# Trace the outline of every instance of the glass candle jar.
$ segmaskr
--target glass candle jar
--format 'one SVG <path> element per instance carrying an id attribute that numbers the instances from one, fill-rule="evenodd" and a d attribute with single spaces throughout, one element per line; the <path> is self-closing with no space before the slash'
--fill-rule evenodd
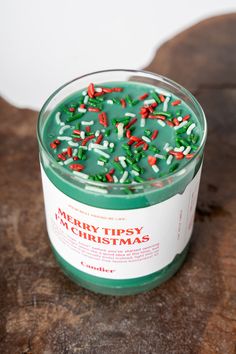
<path id="1" fill-rule="evenodd" d="M 192 232 L 207 128 L 204 113 L 196 99 L 184 88 L 169 79 L 149 72 L 129 70 L 106 70 L 82 76 L 62 86 L 51 95 L 40 111 L 37 129 L 48 234 L 54 255 L 62 270 L 74 281 L 82 286 L 95 292 L 113 295 L 123 295 L 134 294 L 152 289 L 170 278 L 179 268 L 183 262 L 187 253 Z M 135 184 L 113 183 L 96 181 L 82 178 L 78 175 L 72 173 L 59 164 L 49 152 L 45 140 L 45 125 L 50 117 L 51 112 L 63 101 L 74 93 L 85 89 L 92 81 L 95 85 L 110 82 L 133 82 L 137 84 L 149 84 L 165 92 L 169 92 L 176 96 L 188 106 L 197 118 L 201 129 L 201 140 L 199 146 L 192 159 L 188 160 L 184 167 L 165 176 Z"/>

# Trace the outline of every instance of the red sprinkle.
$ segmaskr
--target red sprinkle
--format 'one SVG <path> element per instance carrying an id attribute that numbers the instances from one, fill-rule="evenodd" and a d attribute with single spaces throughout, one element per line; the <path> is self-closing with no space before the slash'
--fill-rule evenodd
<path id="1" fill-rule="evenodd" d="M 135 141 L 130 139 L 127 143 L 127 145 L 131 146 L 131 145 L 135 143 Z"/>
<path id="2" fill-rule="evenodd" d="M 75 112 L 75 108 L 74 107 L 70 107 L 69 110 L 71 112 Z"/>
<path id="3" fill-rule="evenodd" d="M 94 97 L 95 91 L 94 84 L 92 83 L 91 82 L 89 86 L 88 87 L 88 91 L 87 89 L 88 95 L 91 99 L 92 98 Z"/>
<path id="4" fill-rule="evenodd" d="M 102 96 L 104 93 L 105 92 L 96 92 L 94 95 L 94 97 Z"/>
<path id="5" fill-rule="evenodd" d="M 113 167 L 108 173 L 111 175 L 113 175 L 115 173 L 115 169 Z"/>
<path id="6" fill-rule="evenodd" d="M 100 109 L 95 107 L 89 107 L 88 110 L 90 112 L 100 112 Z"/>
<path id="7" fill-rule="evenodd" d="M 172 122 L 168 120 L 166 120 L 166 124 L 169 126 L 173 127 L 174 126 L 173 122 Z"/>
<path id="8" fill-rule="evenodd" d="M 149 118 L 154 119 L 159 119 L 164 121 L 165 119 L 166 121 L 166 117 L 161 115 L 149 115 Z"/>
<path id="9" fill-rule="evenodd" d="M 98 115 L 99 121 L 99 123 L 106 127 L 108 126 L 108 121 L 107 116 L 105 112 L 103 112 Z"/>
<path id="10" fill-rule="evenodd" d="M 159 103 L 155 102 L 150 105 L 154 108 L 158 106 L 158 104 Z"/>
<path id="11" fill-rule="evenodd" d="M 149 94 L 147 93 L 145 93 L 139 97 L 139 100 L 143 100 L 147 98 Z"/>
<path id="12" fill-rule="evenodd" d="M 85 109 L 85 104 L 80 104 L 80 108 L 83 109 Z"/>
<path id="13" fill-rule="evenodd" d="M 173 123 L 176 125 L 174 126 L 178 126 L 180 124 L 177 118 L 173 118 Z"/>
<path id="14" fill-rule="evenodd" d="M 85 146 L 89 140 L 93 139 L 95 137 L 94 133 L 93 135 L 87 137 L 82 141 L 81 146 Z"/>
<path id="15" fill-rule="evenodd" d="M 131 131 L 129 130 L 127 130 L 126 135 L 127 138 L 129 139 L 131 136 Z"/>
<path id="16" fill-rule="evenodd" d="M 182 120 L 185 121 L 186 121 L 190 118 L 190 114 L 189 114 L 185 116 L 184 116 Z"/>
<path id="17" fill-rule="evenodd" d="M 60 143 L 60 140 L 56 139 L 55 141 L 54 139 L 54 143 L 58 145 L 60 145 L 61 141 Z"/>
<path id="18" fill-rule="evenodd" d="M 122 92 L 123 90 L 123 88 L 121 88 L 115 87 L 117 88 L 113 88 L 112 91 L 115 92 Z"/>
<path id="19" fill-rule="evenodd" d="M 135 147 L 138 147 L 142 145 L 146 144 L 146 142 L 142 140 L 141 140 L 135 144 Z"/>
<path id="20" fill-rule="evenodd" d="M 125 127 L 125 129 L 129 129 L 131 126 L 137 122 L 137 118 L 133 118 Z"/>
<path id="21" fill-rule="evenodd" d="M 74 130 L 73 132 L 74 134 L 78 134 L 78 135 L 82 132 L 79 130 Z"/>
<path id="22" fill-rule="evenodd" d="M 53 142 L 51 144 L 50 142 L 50 147 L 53 149 L 57 148 L 57 144 Z"/>
<path id="23" fill-rule="evenodd" d="M 175 100 L 177 101 L 173 101 L 171 104 L 172 106 L 176 106 L 180 104 L 181 102 L 181 100 Z"/>
<path id="24" fill-rule="evenodd" d="M 73 164 L 69 166 L 72 170 L 76 171 L 80 171 L 84 169 L 84 165 L 78 164 Z"/>
<path id="25" fill-rule="evenodd" d="M 144 151 L 148 150 L 149 146 L 145 141 L 145 145 L 144 143 L 143 148 Z"/>
<path id="26" fill-rule="evenodd" d="M 185 157 L 188 159 L 190 159 L 194 157 L 194 154 L 187 154 Z"/>
<path id="27" fill-rule="evenodd" d="M 172 150 L 168 152 L 170 153 L 170 154 L 174 156 L 176 156 L 174 157 L 178 160 L 180 160 L 184 158 L 184 154 L 181 152 L 177 152 L 173 150 Z"/>
<path id="28" fill-rule="evenodd" d="M 72 157 L 72 148 L 68 146 L 67 149 L 67 151 L 68 157 Z"/>
<path id="29" fill-rule="evenodd" d="M 78 158 L 79 157 L 75 156 L 73 158 L 74 161 L 78 160 Z"/>
<path id="30" fill-rule="evenodd" d="M 86 132 L 91 132 L 91 127 L 90 126 L 86 126 L 85 128 Z"/>
<path id="31" fill-rule="evenodd" d="M 126 107 L 126 103 L 124 99 L 120 99 L 121 105 L 124 109 Z"/>
<path id="32" fill-rule="evenodd" d="M 150 166 L 154 166 L 152 165 L 156 164 L 157 158 L 153 156 L 149 155 L 148 158 L 148 162 Z"/>
<path id="33" fill-rule="evenodd" d="M 154 130 L 152 136 L 151 135 L 151 140 L 157 139 L 156 138 L 159 132 L 158 130 Z"/>
<path id="34" fill-rule="evenodd" d="M 110 88 L 102 88 L 102 91 L 105 93 L 110 93 L 114 91 Z"/>
<path id="35" fill-rule="evenodd" d="M 160 94 L 159 97 L 162 103 L 163 102 L 165 101 L 165 97 L 164 96 Z"/>
<path id="36" fill-rule="evenodd" d="M 136 136 L 132 136 L 131 135 L 130 140 L 137 142 L 141 141 L 142 139 Z"/>
<path id="37" fill-rule="evenodd" d="M 66 159 L 66 157 L 62 154 L 58 154 L 57 157 L 62 160 L 65 161 Z"/>
<path id="38" fill-rule="evenodd" d="M 105 175 L 108 182 L 112 183 L 113 181 L 113 177 L 108 173 Z"/>
<path id="39" fill-rule="evenodd" d="M 96 142 L 94 143 L 99 144 L 100 144 L 103 138 L 103 136 L 101 133 L 97 138 Z"/>

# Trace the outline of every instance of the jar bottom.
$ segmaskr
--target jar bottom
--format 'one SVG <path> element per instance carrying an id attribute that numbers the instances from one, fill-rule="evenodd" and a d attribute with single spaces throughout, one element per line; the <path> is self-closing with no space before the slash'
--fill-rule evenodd
<path id="1" fill-rule="evenodd" d="M 116 280 L 118 279 L 109 279 L 93 276 L 79 270 L 71 265 L 63 259 L 51 244 L 53 253 L 58 263 L 63 271 L 72 281 L 81 286 L 91 291 L 96 293 L 108 295 L 119 296 L 132 295 L 148 291 L 160 285 L 166 281 L 174 275 L 181 266 L 185 259 L 188 252 L 189 246 L 189 242 L 181 253 L 176 255 L 173 261 L 165 267 L 158 271 L 149 275 L 141 277 L 130 279 Z"/>

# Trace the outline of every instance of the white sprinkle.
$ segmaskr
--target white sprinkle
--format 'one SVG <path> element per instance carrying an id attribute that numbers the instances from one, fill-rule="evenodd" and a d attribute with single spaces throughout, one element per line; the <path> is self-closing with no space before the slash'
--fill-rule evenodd
<path id="1" fill-rule="evenodd" d="M 184 174 L 186 171 L 186 169 L 184 169 L 180 170 L 177 174 L 178 176 Z"/>
<path id="2" fill-rule="evenodd" d="M 98 137 L 100 135 L 100 131 L 98 129 L 95 133 L 95 137 Z"/>
<path id="3" fill-rule="evenodd" d="M 146 119 L 145 118 L 141 118 L 140 127 L 143 127 L 141 128 L 145 127 Z"/>
<path id="4" fill-rule="evenodd" d="M 169 143 L 165 143 L 164 148 L 163 146 L 163 150 L 165 150 L 170 146 Z"/>
<path id="5" fill-rule="evenodd" d="M 86 146 L 80 146 L 79 148 L 84 150 L 88 150 L 88 147 Z"/>
<path id="6" fill-rule="evenodd" d="M 187 124 L 189 123 L 186 121 L 184 121 L 182 122 L 177 126 L 174 126 L 174 129 L 177 130 L 181 128 Z"/>
<path id="7" fill-rule="evenodd" d="M 159 170 L 158 166 L 154 164 L 153 166 L 152 164 L 152 168 L 155 173 L 158 173 L 159 171 Z"/>
<path id="8" fill-rule="evenodd" d="M 175 147 L 174 150 L 174 151 L 179 152 L 183 152 L 185 148 L 184 146 L 180 146 L 182 147 L 177 148 L 179 147 Z"/>
<path id="9" fill-rule="evenodd" d="M 192 131 L 196 126 L 195 122 L 194 124 L 193 122 L 188 128 L 186 132 L 188 136 L 189 135 L 190 135 Z"/>
<path id="10" fill-rule="evenodd" d="M 118 178 L 114 175 L 113 174 L 113 179 L 116 184 L 118 182 Z"/>
<path id="11" fill-rule="evenodd" d="M 165 156 L 164 155 L 156 154 L 154 156 L 160 159 L 165 159 Z"/>
<path id="12" fill-rule="evenodd" d="M 63 126 L 61 129 L 60 127 L 59 134 L 62 135 L 64 131 L 70 128 L 70 125 L 67 125 Z"/>
<path id="13" fill-rule="evenodd" d="M 109 145 L 110 148 L 114 148 L 114 143 L 112 141 Z"/>
<path id="14" fill-rule="evenodd" d="M 77 155 L 78 151 L 78 149 L 74 149 L 73 152 L 72 157 L 73 155 L 73 157 Z"/>
<path id="15" fill-rule="evenodd" d="M 107 147 L 99 144 L 94 143 L 90 143 L 89 145 L 91 148 L 92 149 L 96 148 L 102 150 L 107 150 Z"/>
<path id="16" fill-rule="evenodd" d="M 110 155 L 106 153 L 105 152 L 100 150 L 96 148 L 93 150 L 93 151 L 98 154 L 107 158 L 110 158 Z"/>
<path id="17" fill-rule="evenodd" d="M 82 113 L 86 113 L 88 111 L 84 108 L 78 108 L 78 112 Z"/>
<path id="18" fill-rule="evenodd" d="M 127 165 L 125 161 L 126 157 L 125 159 L 125 156 L 119 156 L 118 158 L 122 167 L 125 168 L 127 167 Z"/>
<path id="19" fill-rule="evenodd" d="M 118 123 L 117 127 L 118 133 L 118 139 L 121 139 L 123 137 L 124 129 L 123 130 L 124 124 L 122 123 Z"/>
<path id="20" fill-rule="evenodd" d="M 68 141 L 68 143 L 69 145 L 74 147 L 78 147 L 80 145 L 77 143 L 72 141 Z"/>
<path id="21" fill-rule="evenodd" d="M 103 161 L 99 161 L 98 159 L 97 163 L 98 165 L 103 166 L 104 166 L 104 162 Z"/>
<path id="22" fill-rule="evenodd" d="M 135 171 L 136 170 L 131 170 L 131 174 L 135 176 L 139 176 L 139 172 Z"/>
<path id="23" fill-rule="evenodd" d="M 57 139 L 60 140 L 64 140 L 68 141 L 72 140 L 72 138 L 67 136 L 58 136 Z"/>
<path id="24" fill-rule="evenodd" d="M 148 143 L 152 142 L 150 141 L 152 140 L 145 136 L 142 136 L 142 140 L 143 140 Z"/>
<path id="25" fill-rule="evenodd" d="M 106 130 L 103 128 L 100 130 L 104 133 Z"/>
<path id="26" fill-rule="evenodd" d="M 96 90 L 94 91 L 98 92 L 102 92 L 102 88 L 98 87 L 94 89 Z"/>
<path id="27" fill-rule="evenodd" d="M 87 94 L 84 99 L 83 103 L 86 104 L 88 103 L 89 97 Z"/>
<path id="28" fill-rule="evenodd" d="M 81 172 L 75 171 L 73 171 L 73 175 L 74 174 L 84 179 L 88 179 L 89 177 L 90 176 L 86 174 Z"/>
<path id="29" fill-rule="evenodd" d="M 166 97 L 166 98 L 163 104 L 163 111 L 166 112 L 168 108 L 168 104 L 170 100 L 170 97 Z"/>
<path id="30" fill-rule="evenodd" d="M 58 164 L 63 165 L 65 164 L 61 161 L 59 162 L 58 163 Z"/>
<path id="31" fill-rule="evenodd" d="M 59 125 L 61 125 L 61 121 L 60 116 L 61 118 L 61 112 L 57 112 L 55 116 L 56 123 Z"/>
<path id="32" fill-rule="evenodd" d="M 94 124 L 94 121 L 92 120 L 90 121 L 81 121 L 81 124 L 85 126 L 90 126 Z"/>
<path id="33" fill-rule="evenodd" d="M 187 146 L 187 147 L 183 152 L 184 155 L 190 154 L 189 153 L 191 150 L 191 146 Z"/>
<path id="34" fill-rule="evenodd" d="M 169 165 L 170 165 L 173 159 L 173 157 L 174 156 L 170 155 L 169 156 L 167 159 L 166 164 Z"/>
<path id="35" fill-rule="evenodd" d="M 98 187 L 87 185 L 85 187 L 86 191 L 87 190 L 100 193 L 106 194 L 109 192 L 105 189 L 103 189 Z"/>
<path id="36" fill-rule="evenodd" d="M 180 123 L 183 119 L 180 115 L 177 119 Z"/>
<path id="37" fill-rule="evenodd" d="M 106 100 L 107 104 L 113 104 L 113 101 L 111 100 Z"/>
<path id="38" fill-rule="evenodd" d="M 163 127 L 166 125 L 165 122 L 159 119 L 157 119 L 157 123 Z"/>
<path id="39" fill-rule="evenodd" d="M 83 140 L 85 137 L 85 132 L 83 131 L 80 132 L 80 136 Z"/>
<path id="40" fill-rule="evenodd" d="M 174 148 L 172 146 L 168 146 L 166 149 L 167 153 L 168 152 Z"/>
<path id="41" fill-rule="evenodd" d="M 103 141 L 103 146 L 107 148 L 109 146 L 109 142 L 106 140 Z"/>
<path id="42" fill-rule="evenodd" d="M 86 96 L 87 94 L 87 90 L 84 90 L 82 93 L 83 96 Z"/>
<path id="43" fill-rule="evenodd" d="M 126 115 L 124 116 L 133 117 L 137 116 L 133 113 L 128 112 L 124 114 Z"/>
<path id="44" fill-rule="evenodd" d="M 71 158 L 67 159 L 65 162 L 64 160 L 64 165 L 67 165 L 71 163 L 72 161 L 73 163 L 73 158 Z"/>
<path id="45" fill-rule="evenodd" d="M 167 97 L 171 97 L 171 94 L 168 92 L 162 89 L 156 89 L 155 91 L 159 94 Z"/>
<path id="46" fill-rule="evenodd" d="M 125 170 L 120 180 L 120 183 L 124 183 L 128 177 L 128 172 L 126 171 Z"/>
<path id="47" fill-rule="evenodd" d="M 144 105 L 149 105 L 155 103 L 156 103 L 155 99 L 147 99 L 149 100 L 144 100 Z"/>

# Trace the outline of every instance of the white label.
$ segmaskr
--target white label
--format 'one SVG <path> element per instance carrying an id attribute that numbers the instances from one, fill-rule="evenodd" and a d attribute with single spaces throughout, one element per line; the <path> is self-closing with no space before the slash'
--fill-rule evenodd
<path id="1" fill-rule="evenodd" d="M 192 231 L 201 171 L 201 167 L 197 174 L 187 187 L 182 195 L 178 194 L 163 202 L 148 207 L 128 210 L 113 210 L 98 208 L 86 205 L 71 198 L 59 191 L 50 181 L 42 168 L 42 176 L 48 233 L 52 244 L 61 257 L 77 269 L 92 275 L 110 279 L 126 279 L 144 276 L 155 272 L 165 267 L 175 258 L 176 254 L 181 253 L 189 241 Z"/>

